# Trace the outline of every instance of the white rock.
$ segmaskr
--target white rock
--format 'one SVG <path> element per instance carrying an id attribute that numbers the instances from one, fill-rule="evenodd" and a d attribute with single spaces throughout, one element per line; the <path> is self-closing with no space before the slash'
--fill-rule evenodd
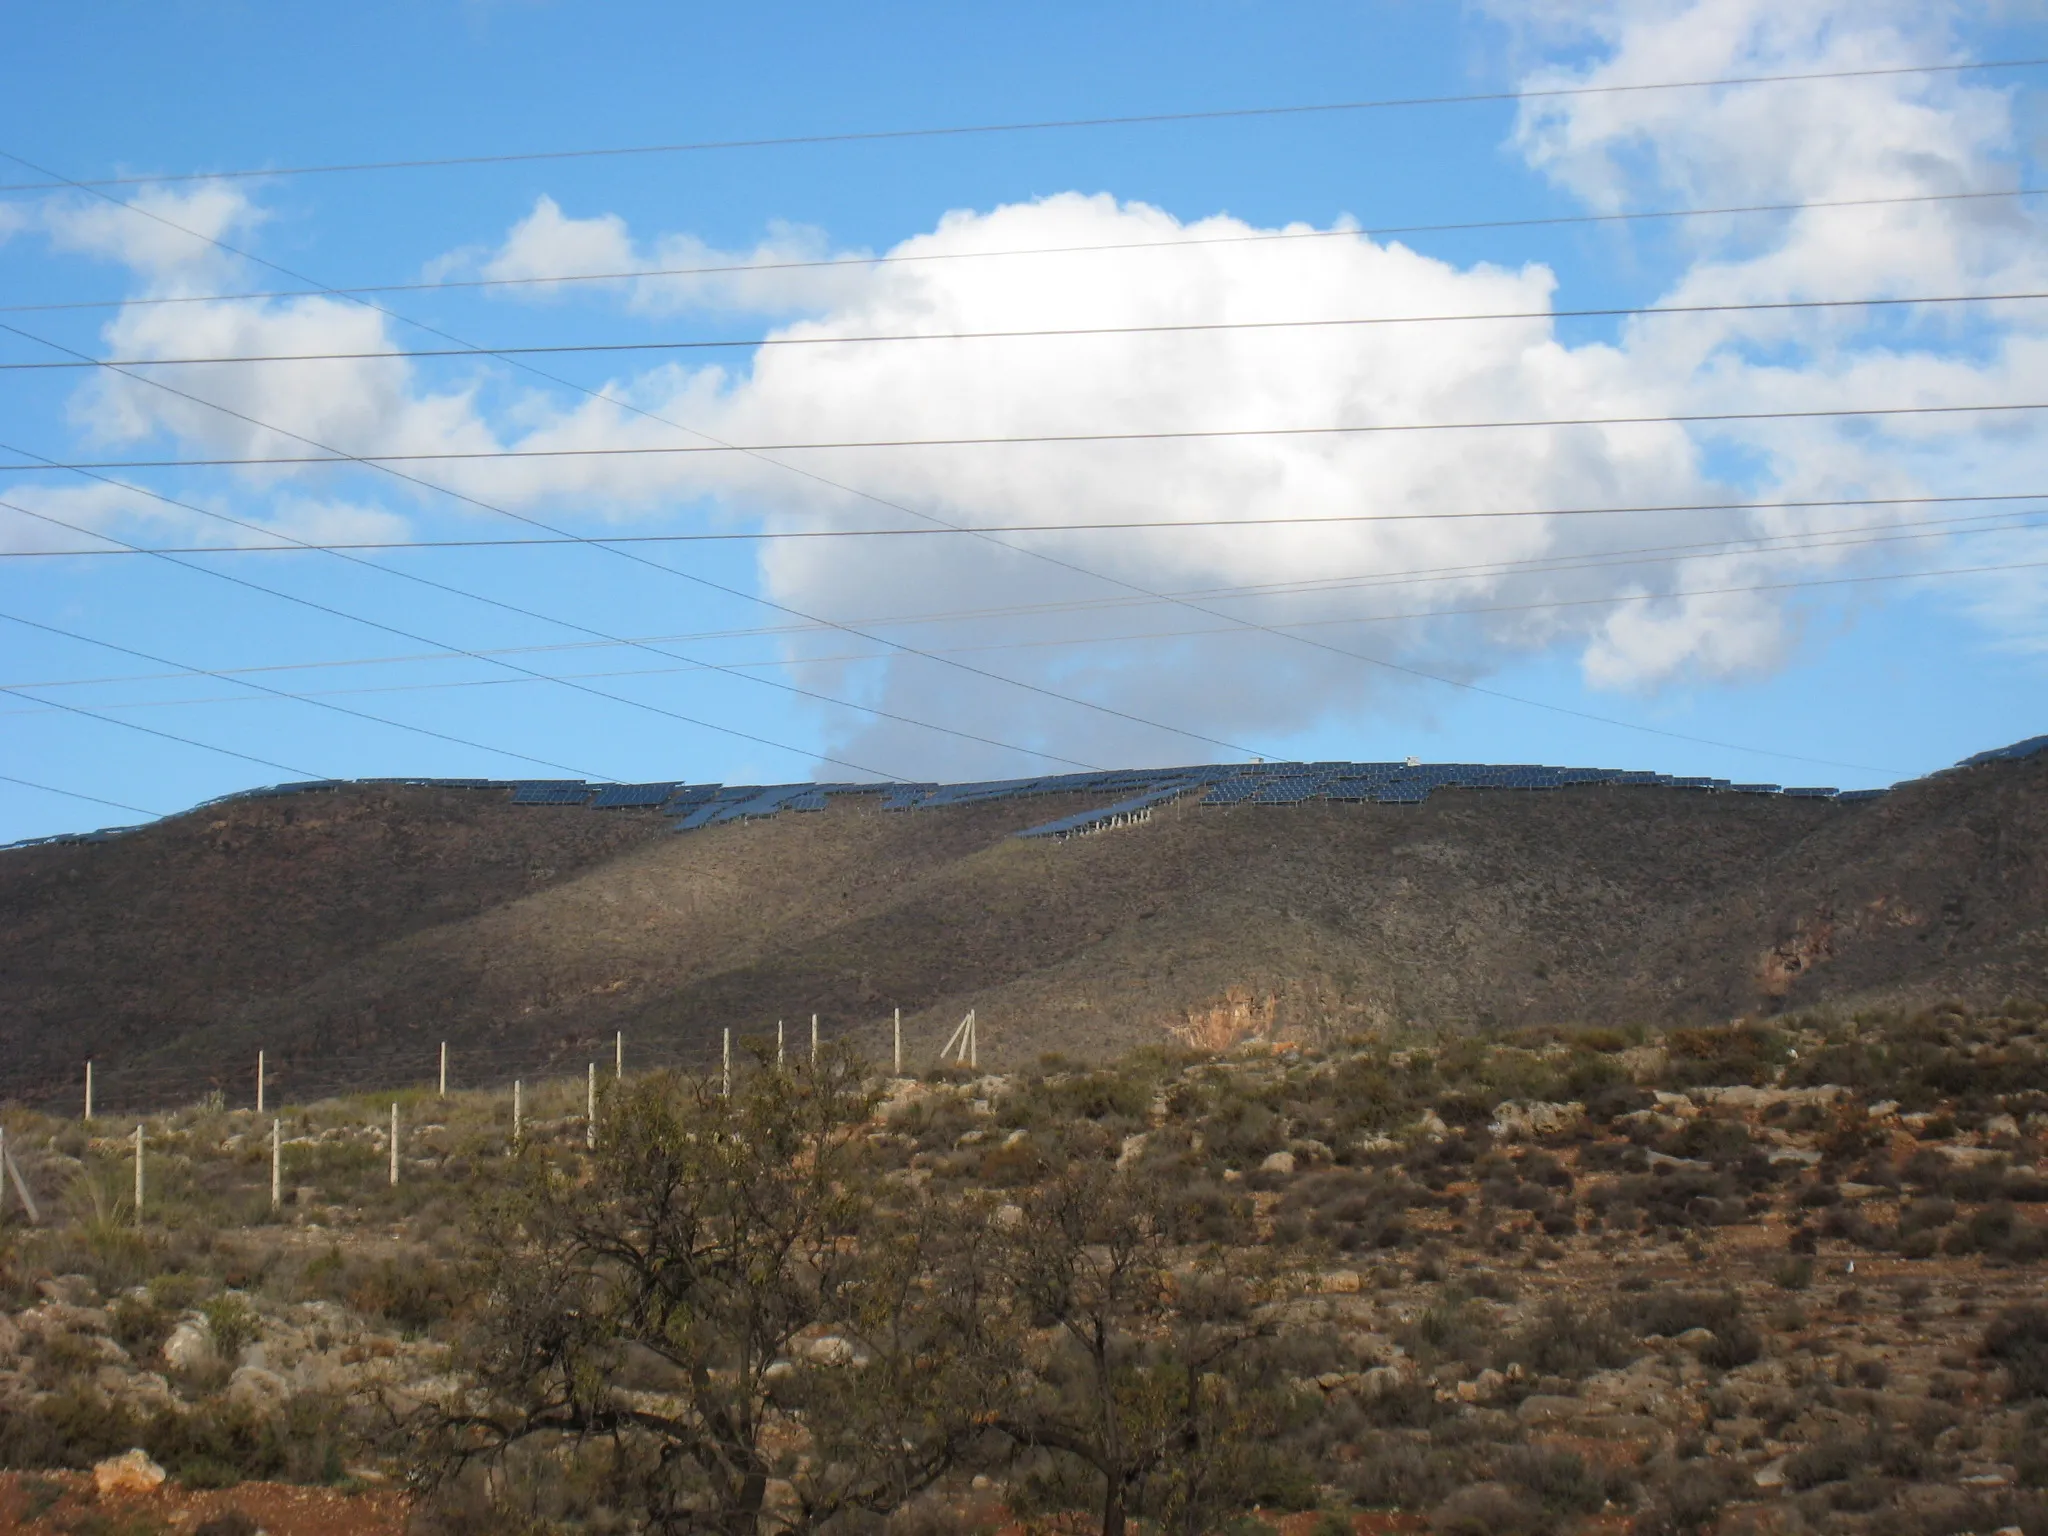
<path id="1" fill-rule="evenodd" d="M 1558 1135 L 1568 1132 L 1585 1117 L 1583 1104 L 1536 1101 L 1508 1101 L 1496 1106 L 1491 1130 L 1496 1137 L 1511 1140 Z"/>
<path id="2" fill-rule="evenodd" d="M 1283 1150 L 1270 1153 L 1261 1164 L 1261 1172 L 1280 1175 L 1291 1175 L 1295 1172 L 1296 1160 L 1293 1153 Z"/>
<path id="3" fill-rule="evenodd" d="M 840 1336 L 830 1334 L 798 1342 L 792 1348 L 811 1364 L 827 1366 L 842 1366 L 854 1363 L 856 1352 L 851 1342 Z"/>
<path id="4" fill-rule="evenodd" d="M 209 1330 L 202 1319 L 188 1318 L 178 1323 L 162 1346 L 161 1352 L 166 1365 L 175 1370 L 191 1370 L 203 1364 L 213 1356 L 213 1346 Z"/>
<path id="5" fill-rule="evenodd" d="M 120 1456 L 103 1460 L 94 1466 L 93 1475 L 96 1491 L 102 1498 L 119 1494 L 146 1494 L 152 1492 L 165 1482 L 167 1474 L 139 1447 Z"/>
<path id="6" fill-rule="evenodd" d="M 254 1366 L 242 1366 L 235 1370 L 228 1384 L 227 1399 L 261 1417 L 270 1417 L 281 1415 L 290 1396 L 290 1388 L 283 1378 L 268 1370 Z"/>

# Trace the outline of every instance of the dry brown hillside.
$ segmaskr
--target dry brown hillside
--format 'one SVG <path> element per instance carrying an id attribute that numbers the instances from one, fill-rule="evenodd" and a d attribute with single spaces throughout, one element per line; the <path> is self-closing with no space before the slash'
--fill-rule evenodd
<path id="1" fill-rule="evenodd" d="M 676 834 L 653 812 L 510 806 L 503 790 L 359 788 L 209 807 L 115 841 L 0 852 L 0 1093 L 73 1095 L 82 1060 L 98 1060 L 101 1103 L 162 1102 L 215 1083 L 240 1101 L 258 1045 L 269 1051 L 279 1096 L 424 1076 L 442 1038 L 472 1079 L 581 1065 L 624 1029 L 639 1060 L 713 1055 L 722 1025 L 751 1032 L 819 1012 L 828 1035 L 862 1031 L 884 1049 L 889 1010 L 900 1005 L 913 1049 L 926 1056 L 966 1008 L 979 1009 L 986 1066 L 1054 1051 L 1099 1056 L 1180 1028 L 1207 1035 L 1400 1023 L 1459 1026 L 1708 1021 L 1836 1001 L 1998 1000 L 2048 982 L 2048 755 L 1948 772 L 1863 804 L 1605 785 L 1542 793 L 1441 790 L 1422 805 L 1167 806 L 1147 823 L 1061 843 L 1009 835 L 1094 801 L 1034 799 L 892 814 L 873 796 L 835 797 L 830 810 Z"/>

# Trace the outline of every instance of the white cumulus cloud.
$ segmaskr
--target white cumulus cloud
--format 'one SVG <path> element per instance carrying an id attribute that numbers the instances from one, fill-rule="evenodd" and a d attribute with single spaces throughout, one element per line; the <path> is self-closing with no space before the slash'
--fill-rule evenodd
<path id="1" fill-rule="evenodd" d="M 1112 442 L 589 456 L 438 464 L 419 474 L 501 505 L 631 521 L 707 498 L 780 529 L 888 524 L 1045 525 L 1027 533 L 767 543 L 759 576 L 775 603 L 1210 738 L 1179 737 L 913 656 L 848 662 L 867 642 L 800 627 L 782 640 L 806 685 L 957 727 L 1104 762 L 1192 760 L 1317 723 L 1423 709 L 1433 695 L 1404 668 L 1474 680 L 1518 658 L 1565 648 L 1598 687 L 1636 691 L 1768 672 L 1800 643 L 1805 609 L 1797 593 L 1745 589 L 1936 562 L 1970 547 L 1904 536 L 1944 509 L 1892 507 L 1471 519 L 1478 512 L 1961 494 L 2031 488 L 2041 440 L 2031 415 L 1954 415 L 1598 424 L 1596 420 L 2048 400 L 2048 333 L 2036 304 L 1726 312 L 1631 319 L 1608 341 L 1567 341 L 1548 312 L 1601 295 L 1563 295 L 1546 267 L 1461 266 L 1355 228 L 1262 230 L 1226 216 L 1189 220 L 1105 194 L 1069 194 L 944 216 L 873 263 L 812 231 L 780 228 L 744 254 L 539 200 L 496 247 L 458 260 L 530 297 L 596 296 L 643 317 L 701 311 L 773 316 L 781 340 L 738 368 L 659 365 L 609 380 L 602 399 L 534 391 L 495 407 L 481 388 L 431 386 L 404 360 L 180 370 L 177 384 L 264 427 L 114 378 L 80 393 L 81 419 L 114 440 L 164 433 L 210 450 L 292 451 L 280 429 L 351 451 L 673 448 L 1106 433 L 1166 435 Z M 1936 196 L 2012 185 L 2019 156 L 2008 89 L 1969 74 L 1917 74 L 1685 91 L 1530 97 L 1511 142 L 1536 173 L 1598 210 Z M 1952 200 L 1685 222 L 1663 303 L 1690 306 L 2040 290 L 2045 276 L 2039 226 L 2019 202 Z M 1954 56 L 1963 7 L 1876 0 L 1608 0 L 1499 7 L 1519 30 L 1534 87 L 1879 68 Z M 385 316 L 327 299 L 133 308 L 107 334 L 121 352 L 376 350 L 393 342 Z M 1019 770 L 1015 757 L 844 712 L 830 715 L 833 751 L 944 776 Z M 184 281 L 186 253 L 73 213 L 64 239 L 132 262 L 156 286 Z M 225 230 L 256 217 L 232 192 L 198 190 L 184 211 Z M 1522 420 L 1588 423 L 1510 429 L 1319 433 L 1291 429 Z M 1532 319 L 1297 327 L 1270 322 L 1512 313 Z M 958 334 L 1136 326 L 1223 328 L 958 340 Z M 1228 519 L 1251 526 L 1103 532 L 1101 522 Z M 736 267 L 599 285 L 556 282 L 585 273 Z"/>

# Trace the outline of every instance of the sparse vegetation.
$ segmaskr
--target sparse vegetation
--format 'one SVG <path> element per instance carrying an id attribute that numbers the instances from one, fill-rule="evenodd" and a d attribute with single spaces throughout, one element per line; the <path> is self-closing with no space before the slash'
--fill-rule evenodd
<path id="1" fill-rule="evenodd" d="M 1623 1519 L 1644 1536 L 1704 1536 L 1744 1505 L 1776 1501 L 1818 1536 L 1919 1536 L 1906 1508 L 2039 1529 L 2048 1320 L 2037 1298 L 2047 1103 L 1945 1065 L 1947 1056 L 2019 1062 L 2040 1037 L 2032 1014 L 1778 1018 L 1766 1034 L 1711 1033 L 1674 1060 L 1654 1030 L 1599 1050 L 1580 1036 L 1483 1041 L 1377 1036 L 1315 1048 L 1146 1053 L 1122 1062 L 888 1083 L 831 1049 L 818 1068 L 750 1057 L 729 1098 L 691 1078 L 643 1074 L 605 1093 L 596 1150 L 585 1149 L 579 1084 L 533 1084 L 521 1148 L 491 1095 L 417 1104 L 400 1186 L 389 1186 L 373 1104 L 343 1101 L 286 1110 L 287 1204 L 273 1218 L 247 1115 L 203 1105 L 152 1123 L 154 1200 L 140 1229 L 120 1200 L 125 1145 L 10 1111 L 7 1138 L 38 1183 L 68 1190 L 50 1227 L 7 1226 L 0 1269 L 17 1364 L 0 1382 L 0 1461 L 29 1470 L 79 1467 L 139 1445 L 189 1487 L 411 1473 L 425 1530 L 955 1531 L 1023 1519 L 1190 1536 L 1235 1530 L 1256 1511 L 1309 1511 L 1333 1532 L 1363 1510 L 1425 1515 L 1433 1531 L 1550 1536 Z M 1840 1084 L 1791 1081 L 1813 1059 L 1886 1060 L 1908 1047 L 1922 1080 L 1962 1085 L 1913 1111 Z M 1516 1119 L 1578 1081 L 1637 1109 Z M 1718 1062 L 1738 1081 L 1668 1085 Z"/>

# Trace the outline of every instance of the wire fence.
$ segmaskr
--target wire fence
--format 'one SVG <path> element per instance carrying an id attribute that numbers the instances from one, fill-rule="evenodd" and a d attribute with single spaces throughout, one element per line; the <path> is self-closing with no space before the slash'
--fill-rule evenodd
<path id="1" fill-rule="evenodd" d="M 717 1039 L 628 1038 L 624 1032 L 552 1043 L 415 1041 L 348 1052 L 248 1050 L 245 1063 L 201 1069 L 152 1057 L 131 1067 L 103 1055 L 83 1060 L 68 1081 L 47 1076 L 14 1087 L 4 1099 L 61 1118 L 147 1117 L 201 1104 L 262 1112 L 334 1099 L 511 1089 L 512 1083 L 664 1070 L 706 1075 L 731 1066 L 732 1053 L 814 1051 L 824 1043 L 872 1045 L 897 1075 L 918 1064 L 979 1065 L 979 1034 L 973 1009 L 950 1030 L 934 1054 L 931 1040 L 907 1037 L 900 1009 L 887 1018 L 827 1023 L 820 1014 L 743 1030 L 724 1028 Z"/>

